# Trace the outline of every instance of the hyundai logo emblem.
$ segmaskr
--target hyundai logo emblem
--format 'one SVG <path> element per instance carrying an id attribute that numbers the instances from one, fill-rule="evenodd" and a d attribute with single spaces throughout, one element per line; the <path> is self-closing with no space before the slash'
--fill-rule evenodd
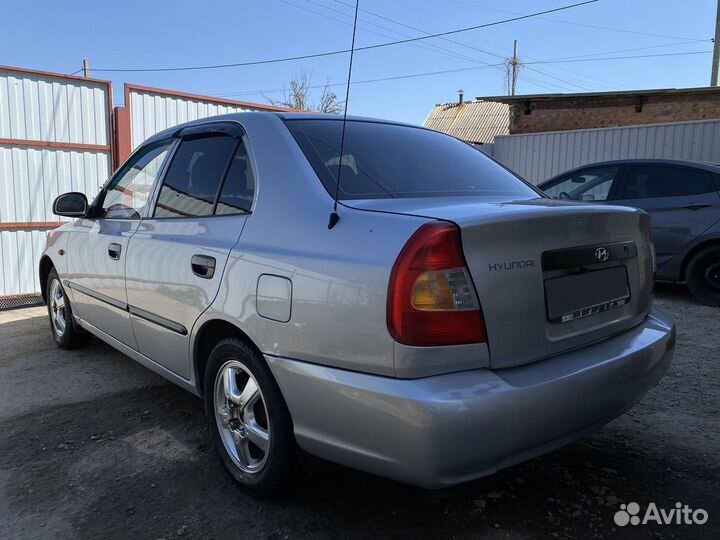
<path id="1" fill-rule="evenodd" d="M 604 262 L 608 260 L 609 256 L 609 253 L 607 249 L 603 247 L 601 247 L 595 250 L 595 258 L 601 262 Z"/>

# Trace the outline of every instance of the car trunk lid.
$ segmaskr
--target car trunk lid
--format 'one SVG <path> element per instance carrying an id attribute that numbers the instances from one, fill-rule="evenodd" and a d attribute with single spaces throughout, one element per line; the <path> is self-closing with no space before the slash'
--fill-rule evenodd
<path id="1" fill-rule="evenodd" d="M 631 208 L 571 203 L 546 199 L 506 202 L 483 198 L 484 197 L 379 199 L 352 202 L 351 206 L 360 209 L 420 216 L 454 222 L 460 227 L 464 253 L 485 316 L 491 367 L 500 368 L 520 365 L 593 343 L 631 327 L 644 318 L 650 308 L 652 291 L 652 259 L 649 234 L 649 218 L 644 212 Z"/>

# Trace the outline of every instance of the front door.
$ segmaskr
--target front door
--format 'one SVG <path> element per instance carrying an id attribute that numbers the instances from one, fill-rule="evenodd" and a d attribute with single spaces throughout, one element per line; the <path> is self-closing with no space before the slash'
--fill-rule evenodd
<path id="1" fill-rule="evenodd" d="M 612 195 L 616 189 L 622 168 L 620 165 L 604 165 L 595 167 L 587 167 L 559 178 L 552 182 L 552 185 L 545 185 L 542 189 L 550 197 L 556 199 L 589 202 L 606 202 Z"/>
<path id="2" fill-rule="evenodd" d="M 189 333 L 202 312 L 215 300 L 230 251 L 237 242 L 252 204 L 254 191 L 253 175 L 240 128 L 236 124 L 234 128 L 204 131 L 193 128 L 189 134 L 183 134 L 162 181 L 151 216 L 143 220 L 130 241 L 127 257 L 126 283 L 130 316 L 139 351 L 167 369 L 184 378 L 190 378 Z"/>
<path id="3" fill-rule="evenodd" d="M 71 290 L 74 308 L 81 319 L 130 347 L 136 347 L 127 309 L 127 299 L 125 287 L 125 272 L 128 241 L 135 232 L 145 211 L 153 183 L 170 147 L 169 141 L 152 145 L 136 153 L 118 173 L 113 177 L 99 197 L 98 204 L 103 207 L 97 211 L 96 218 L 79 220 L 72 229 L 67 246 L 68 266 L 67 285 Z"/>
<path id="4" fill-rule="evenodd" d="M 621 187 L 618 191 L 614 203 L 643 209 L 650 214 L 653 240 L 655 245 L 659 274 L 662 266 L 683 250 L 691 242 L 720 219 L 720 198 L 711 174 L 706 170 L 676 165 L 654 164 L 633 164 L 627 166 Z"/>

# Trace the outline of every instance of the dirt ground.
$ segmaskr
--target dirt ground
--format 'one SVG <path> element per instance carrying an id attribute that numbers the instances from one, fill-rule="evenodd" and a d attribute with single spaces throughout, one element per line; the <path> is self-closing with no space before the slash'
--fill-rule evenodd
<path id="1" fill-rule="evenodd" d="M 665 378 L 636 408 L 593 435 L 567 447 L 495 475 L 448 490 L 429 492 L 325 463 L 314 464 L 292 496 L 280 501 L 257 501 L 243 494 L 229 479 L 208 443 L 201 402 L 96 340 L 82 351 L 64 352 L 54 346 L 43 307 L 0 312 L 0 539 L 189 538 L 335 539 L 350 538 L 514 538 L 720 538 L 720 309 L 696 305 L 682 287 L 661 287 L 655 302 L 675 318 L 680 333 L 674 363 Z M 620 504 L 632 502 L 669 509 L 678 501 L 709 512 L 706 525 L 645 525 L 617 527 L 612 519 Z"/>

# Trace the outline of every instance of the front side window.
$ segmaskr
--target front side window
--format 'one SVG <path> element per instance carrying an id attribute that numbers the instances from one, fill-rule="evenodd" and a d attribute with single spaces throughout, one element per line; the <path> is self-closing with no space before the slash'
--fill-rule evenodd
<path id="1" fill-rule="evenodd" d="M 433 196 L 488 196 L 514 200 L 538 198 L 539 194 L 511 173 L 479 151 L 457 139 L 431 130 L 376 122 L 347 121 L 342 159 L 340 155 L 340 146 L 343 121 L 338 120 L 286 120 L 286 124 L 326 189 L 331 195 L 335 194 L 338 175 L 340 175 L 339 199 L 398 198 Z"/>
<path id="2" fill-rule="evenodd" d="M 635 199 L 690 196 L 700 194 L 714 192 L 716 188 L 710 173 L 701 170 L 684 167 L 677 167 L 661 165 L 649 165 L 639 164 L 629 166 L 623 191 L 618 198 L 623 199 Z"/>
<path id="3" fill-rule="evenodd" d="M 182 140 L 168 168 L 156 205 L 154 217 L 164 218 L 181 217 L 197 217 L 213 215 L 215 204 L 222 181 L 228 171 L 231 159 L 240 141 L 234 137 L 226 135 L 206 135 Z"/>
<path id="4" fill-rule="evenodd" d="M 101 217 L 109 219 L 140 219 L 145 213 L 154 182 L 156 179 L 173 141 L 165 141 L 152 144 L 141 150 L 125 165 L 121 171 L 111 182 L 106 189 L 102 206 Z"/>
<path id="5" fill-rule="evenodd" d="M 607 167 L 588 168 L 571 174 L 559 180 L 551 186 L 544 189 L 545 193 L 552 198 L 556 199 L 582 201 L 590 202 L 595 201 L 607 201 L 612 187 L 618 175 L 619 166 L 609 166 Z"/>

